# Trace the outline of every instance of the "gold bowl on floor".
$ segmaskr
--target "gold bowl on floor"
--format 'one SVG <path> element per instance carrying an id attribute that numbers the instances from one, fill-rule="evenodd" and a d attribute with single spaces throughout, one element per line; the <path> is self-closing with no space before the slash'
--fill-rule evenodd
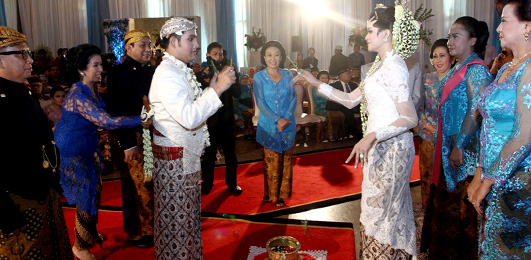
<path id="1" fill-rule="evenodd" d="M 298 260 L 303 259 L 299 255 L 299 251 L 301 246 L 298 240 L 290 236 L 279 236 L 269 239 L 266 244 L 266 248 L 268 253 L 268 258 L 266 259 L 273 260 Z"/>

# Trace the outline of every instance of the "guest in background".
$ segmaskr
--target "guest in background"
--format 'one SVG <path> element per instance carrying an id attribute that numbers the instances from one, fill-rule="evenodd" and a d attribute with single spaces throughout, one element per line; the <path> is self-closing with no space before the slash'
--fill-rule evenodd
<path id="1" fill-rule="evenodd" d="M 12 28 L 0 26 L 0 95 L 0 116 L 3 122 L 0 133 L 3 138 L 0 147 L 0 161 L 2 176 L 0 183 L 0 206 L 2 210 L 0 217 L 0 254 L 2 259 L 73 259 L 71 247 L 60 201 L 61 188 L 59 184 L 59 175 L 57 171 L 59 166 L 59 152 L 55 146 L 52 131 L 44 114 L 39 104 L 30 94 L 24 83 L 31 73 L 32 58 L 26 42 L 26 37 Z"/>
<path id="2" fill-rule="evenodd" d="M 352 68 L 361 68 L 361 66 L 365 64 L 365 58 L 363 54 L 361 53 L 360 52 L 360 45 L 356 44 L 353 48 L 353 53 L 348 56 L 350 64 L 351 69 Z"/>
<path id="3" fill-rule="evenodd" d="M 155 228 L 155 260 L 175 260 L 202 259 L 201 212 L 201 170 L 200 157 L 205 146 L 208 146 L 208 131 L 203 122 L 223 105 L 218 97 L 235 82 L 234 70 L 226 67 L 211 80 L 210 87 L 202 91 L 199 84 L 193 77 L 193 71 L 185 65 L 194 60 L 199 46 L 196 33 L 197 25 L 186 18 L 175 17 L 166 21 L 160 30 L 161 46 L 167 51 L 155 72 L 150 89 L 149 98 L 154 110 L 153 125 L 154 130 L 153 143 L 153 156 L 154 166 L 153 175 L 155 206 L 154 216 Z"/>
<path id="4" fill-rule="evenodd" d="M 477 217 L 474 207 L 466 200 L 467 194 L 467 188 L 476 170 L 478 161 L 479 145 L 476 135 L 466 135 L 470 127 L 474 127 L 469 119 L 478 117 L 479 113 L 476 109 L 476 104 L 479 94 L 492 80 L 490 72 L 483 60 L 479 58 L 478 54 L 484 51 L 489 36 L 487 24 L 471 17 L 465 16 L 457 19 L 451 27 L 448 34 L 448 47 L 451 55 L 456 58 L 457 63 L 440 82 L 437 92 L 439 102 L 435 152 L 433 168 L 432 185 L 430 189 L 430 195 L 424 220 L 421 251 L 429 250 L 430 259 L 477 259 L 478 237 L 478 228 Z"/>
<path id="5" fill-rule="evenodd" d="M 57 62 L 51 61 L 49 67 L 48 82 L 48 86 L 54 87 L 57 86 L 61 86 L 67 84 L 61 72 L 60 68 L 60 64 Z"/>
<path id="6" fill-rule="evenodd" d="M 323 125 L 327 127 L 327 125 L 326 121 L 328 121 L 328 112 L 326 108 L 326 107 L 328 100 L 324 97 L 318 94 L 318 92 L 317 88 L 312 88 L 312 94 L 311 92 L 313 102 L 315 103 L 313 104 L 314 110 L 314 114 L 323 117 L 325 121 Z M 325 70 L 323 70 L 318 73 L 316 78 L 322 82 L 328 84 L 330 79 L 329 76 L 328 72 Z M 321 136 L 321 140 L 319 141 L 323 141 L 323 139 L 327 140 L 328 138 L 328 133 L 327 136 Z M 327 133 L 327 131 L 323 131 L 323 133 Z"/>
<path id="7" fill-rule="evenodd" d="M 313 68 L 318 68 L 318 59 L 315 58 L 315 49 L 312 47 L 310 47 L 307 52 L 307 58 L 303 60 L 303 64 L 302 67 L 298 67 L 300 68 L 310 70 Z"/>
<path id="8" fill-rule="evenodd" d="M 201 65 L 198 63 L 194 63 L 191 67 L 194 73 L 196 73 L 200 72 L 201 68 Z"/>
<path id="9" fill-rule="evenodd" d="M 336 45 L 334 52 L 335 54 L 331 57 L 329 69 L 329 72 L 332 78 L 334 78 L 339 75 L 339 71 L 344 69 L 345 68 L 349 68 L 350 64 L 348 57 L 342 54 L 343 48 L 341 45 Z"/>
<path id="10" fill-rule="evenodd" d="M 44 107 L 43 110 L 48 119 L 49 123 L 52 128 L 52 130 L 54 130 L 56 125 L 60 119 L 62 114 L 62 104 L 66 96 L 66 93 L 62 87 L 53 87 L 50 93 L 51 99 L 54 102 Z"/>
<path id="11" fill-rule="evenodd" d="M 131 128 L 115 130 L 116 137 L 124 154 L 124 163 L 116 163 L 120 166 L 122 190 L 123 212 L 123 224 L 124 230 L 127 234 L 127 241 L 132 245 L 138 247 L 153 247 L 153 181 L 145 181 L 144 168 L 144 154 L 142 132 L 142 126 Z M 107 89 L 108 107 L 109 114 L 115 117 L 122 116 L 139 116 L 143 106 L 143 97 L 148 95 L 152 79 L 155 69 L 149 62 L 152 56 L 151 39 L 149 33 L 141 30 L 131 30 L 124 36 L 124 42 L 126 53 L 124 61 L 112 69 L 108 74 Z"/>
<path id="12" fill-rule="evenodd" d="M 250 84 L 251 88 L 253 86 L 253 82 L 254 76 L 255 75 L 257 71 L 254 67 L 250 67 L 247 72 L 248 76 L 249 75 Z"/>
<path id="13" fill-rule="evenodd" d="M 303 57 L 303 53 L 301 52 L 297 52 L 297 57 L 295 62 L 298 68 L 302 68 L 303 66 L 304 61 Z"/>
<path id="14" fill-rule="evenodd" d="M 292 188 L 293 169 L 292 165 L 293 147 L 295 140 L 296 128 L 294 112 L 296 107 L 297 98 L 295 89 L 291 83 L 293 77 L 291 72 L 282 68 L 286 58 L 286 53 L 281 43 L 277 41 L 269 41 L 261 48 L 261 61 L 267 68 L 256 74 L 253 89 L 257 106 L 260 111 L 260 116 L 258 120 L 256 139 L 264 148 L 264 202 L 274 201 L 279 208 L 285 205 L 285 199 L 291 198 Z"/>
<path id="15" fill-rule="evenodd" d="M 48 56 L 48 52 L 45 48 L 40 48 L 37 52 L 36 54 L 35 61 L 33 64 L 33 73 L 37 75 L 39 75 L 44 73 L 50 61 L 50 59 Z M 50 56 L 51 58 L 51 53 Z"/>
<path id="16" fill-rule="evenodd" d="M 528 40 L 531 32 L 530 24 L 531 20 L 531 1 L 504 0 L 498 0 L 495 5 L 502 10 L 501 22 L 497 29 L 500 34 L 501 47 L 513 49 L 514 58 L 511 63 L 502 67 L 493 83 L 487 87 L 485 91 L 480 94 L 478 108 L 482 116 L 482 120 L 476 120 L 477 127 L 481 121 L 480 142 L 480 162 L 481 174 L 476 174 L 468 190 L 469 199 L 479 214 L 483 215 L 483 223 L 480 241 L 480 260 L 503 259 L 526 259 L 530 258 L 529 241 L 531 230 L 531 214 L 531 204 L 530 166 L 531 158 L 531 88 L 531 42 Z M 465 134 L 472 134 L 476 131 L 470 131 Z"/>
<path id="17" fill-rule="evenodd" d="M 315 77 L 317 77 L 318 72 L 319 74 L 319 69 L 315 67 L 313 68 L 312 68 L 309 70 L 311 74 Z"/>
<path id="18" fill-rule="evenodd" d="M 79 81 L 74 83 L 63 104 L 62 116 L 56 127 L 54 134 L 61 154 L 61 165 L 60 169 L 61 183 L 67 203 L 76 205 L 75 245 L 72 249 L 75 256 L 80 259 L 95 259 L 89 250 L 97 244 L 102 244 L 102 239 L 98 233 L 97 228 L 98 210 L 101 188 L 101 157 L 98 148 L 98 140 L 97 129 L 101 127 L 106 129 L 130 128 L 140 125 L 140 116 L 122 117 L 111 117 L 106 111 L 106 106 L 96 88 L 94 83 L 100 81 L 100 77 L 103 70 L 100 49 L 96 46 L 89 44 L 81 44 L 67 53 L 69 66 L 72 70 L 71 73 L 79 76 Z"/>
<path id="19" fill-rule="evenodd" d="M 245 139 L 250 139 L 253 131 L 253 127 L 252 118 L 254 114 L 254 108 L 252 96 L 252 89 L 250 86 L 249 76 L 246 74 L 240 75 L 240 81 L 241 93 L 240 97 L 234 98 L 235 111 L 237 115 L 237 121 L 243 121 Z"/>
<path id="20" fill-rule="evenodd" d="M 313 88 L 312 91 L 312 95 L 314 103 L 314 110 L 316 115 L 324 117 L 328 120 L 328 113 L 326 107 L 327 103 L 327 99 L 318 94 L 317 88 Z M 328 71 L 324 70 L 323 70 L 318 73 L 316 78 L 322 82 L 328 84 L 330 80 L 330 77 Z"/>
<path id="21" fill-rule="evenodd" d="M 419 129 L 418 134 L 422 139 L 420 143 L 419 160 L 419 167 L 421 179 L 421 188 L 422 206 L 425 211 L 430 193 L 431 179 L 433 167 L 433 155 L 435 143 L 435 138 L 438 116 L 438 98 L 437 91 L 439 83 L 449 71 L 452 66 L 453 58 L 449 53 L 447 45 L 448 39 L 439 39 L 434 42 L 430 51 L 430 58 L 435 71 L 424 75 L 424 81 L 425 99 L 422 106 L 418 109 L 419 121 Z"/>
<path id="22" fill-rule="evenodd" d="M 348 127 L 354 127 L 354 109 L 355 109 L 359 112 L 359 108 L 350 109 L 342 105 L 331 100 L 328 100 L 326 106 L 328 117 L 329 118 L 328 125 L 328 141 L 333 142 L 340 141 L 347 137 L 354 132 L 354 129 L 348 129 Z M 330 85 L 336 89 L 337 89 L 346 93 L 352 92 L 357 86 L 356 84 L 350 82 L 350 70 L 348 65 L 339 70 L 337 73 L 339 73 L 339 80 Z"/>
<path id="23" fill-rule="evenodd" d="M 501 53 L 494 60 L 490 70 L 491 74 L 495 77 L 500 69 L 502 68 L 504 64 L 511 61 L 514 57 L 511 49 L 507 48 L 503 48 Z"/>
<path id="24" fill-rule="evenodd" d="M 230 191 L 237 195 L 242 193 L 241 187 L 237 185 L 237 159 L 235 149 L 235 139 L 234 128 L 235 124 L 234 111 L 234 105 L 233 98 L 240 98 L 241 90 L 239 83 L 235 83 L 227 90 L 222 93 L 219 98 L 222 103 L 222 107 L 209 117 L 206 123 L 209 129 L 210 141 L 210 146 L 206 147 L 205 149 L 201 166 L 203 181 L 201 185 L 201 192 L 204 194 L 209 194 L 213 186 L 214 178 L 214 169 L 216 160 L 216 156 L 218 149 L 222 150 L 225 157 L 225 183 Z M 216 70 L 221 71 L 223 66 L 222 45 L 216 41 L 208 45 L 208 51 L 207 55 L 212 62 L 208 62 L 208 65 L 212 71 Z"/>
<path id="25" fill-rule="evenodd" d="M 43 90 L 43 86 L 40 79 L 37 75 L 31 75 L 27 80 L 29 84 L 29 89 L 31 90 L 31 94 L 40 104 L 41 108 L 43 108 L 53 102 L 50 98 L 49 96 L 45 96 L 42 92 Z"/>

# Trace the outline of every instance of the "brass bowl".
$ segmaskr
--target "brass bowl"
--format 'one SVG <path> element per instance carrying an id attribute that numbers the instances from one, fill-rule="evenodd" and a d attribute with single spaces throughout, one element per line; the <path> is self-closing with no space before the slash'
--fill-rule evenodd
<path id="1" fill-rule="evenodd" d="M 266 248 L 268 252 L 268 258 L 266 259 L 273 260 L 300 260 L 299 251 L 301 246 L 298 240 L 290 236 L 278 236 L 268 240 L 266 244 Z M 285 253 L 276 252 L 271 249 L 278 246 L 288 246 L 294 249 L 293 252 Z"/>

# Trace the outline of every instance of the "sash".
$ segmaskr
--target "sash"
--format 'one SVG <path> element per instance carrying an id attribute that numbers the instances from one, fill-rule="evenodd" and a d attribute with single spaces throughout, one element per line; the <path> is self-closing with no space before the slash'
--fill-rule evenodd
<path id="1" fill-rule="evenodd" d="M 436 186 L 438 185 L 441 166 L 442 154 L 442 118 L 441 109 L 443 104 L 449 96 L 452 91 L 461 83 L 465 76 L 467 71 L 468 67 L 473 64 L 479 64 L 488 67 L 483 60 L 478 60 L 476 59 L 466 64 L 457 70 L 447 81 L 443 88 L 440 99 L 438 110 L 437 139 L 436 138 L 435 155 L 433 169 L 432 181 Z"/>

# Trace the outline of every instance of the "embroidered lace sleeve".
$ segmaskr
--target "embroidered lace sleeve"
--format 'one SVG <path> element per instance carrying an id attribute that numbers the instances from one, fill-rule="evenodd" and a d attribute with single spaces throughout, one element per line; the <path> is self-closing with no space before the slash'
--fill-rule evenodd
<path id="1" fill-rule="evenodd" d="M 408 84 L 408 79 L 409 75 L 405 63 L 399 64 L 392 63 L 384 65 L 383 77 L 383 84 L 384 88 L 393 101 L 399 115 L 399 118 L 389 125 L 376 130 L 376 139 L 380 141 L 388 139 L 404 132 L 414 127 L 418 124 L 418 119 L 414 104 L 410 95 Z"/>
<path id="2" fill-rule="evenodd" d="M 467 113 L 461 127 L 461 134 L 457 135 L 456 144 L 458 149 L 462 149 L 467 146 L 471 139 L 476 135 L 481 123 L 481 117 L 479 112 L 477 109 L 477 103 L 479 100 L 479 95 L 492 81 L 492 77 L 489 70 L 484 66 L 477 64 L 471 65 L 466 74 L 465 78 L 467 78 L 467 89 L 466 91 L 468 100 L 467 105 Z"/>
<path id="3" fill-rule="evenodd" d="M 71 105 L 65 104 L 65 109 L 78 113 L 84 118 L 99 127 L 109 130 L 124 128 L 129 128 L 137 126 L 141 124 L 140 116 L 135 116 L 113 117 L 105 111 L 106 110 L 93 101 L 93 99 L 79 92 L 77 96 L 73 99 L 73 103 Z"/>
<path id="4" fill-rule="evenodd" d="M 331 100 L 338 103 L 343 105 L 348 108 L 351 109 L 356 106 L 361 102 L 361 92 L 359 88 L 357 88 L 353 91 L 351 93 L 347 93 L 336 89 L 326 83 L 322 83 L 322 84 L 318 86 L 318 92 L 327 97 Z"/>
<path id="5" fill-rule="evenodd" d="M 513 174 L 515 170 L 522 166 L 523 162 L 529 160 L 531 148 L 531 117 L 531 63 L 524 68 L 524 72 L 518 80 L 518 84 L 516 96 L 516 111 L 515 120 L 512 127 L 512 133 L 504 145 L 499 155 L 499 157 L 491 167 L 487 169 L 482 178 L 487 178 L 496 181 L 497 184 L 503 184 Z M 528 169 L 531 166 L 527 165 Z"/>
<path id="6" fill-rule="evenodd" d="M 276 114 L 269 106 L 265 98 L 264 91 L 264 84 L 263 79 L 258 76 L 254 78 L 253 86 L 253 90 L 255 97 L 256 103 L 260 112 L 260 114 L 264 114 L 266 117 L 271 118 L 273 122 L 277 122 L 281 117 L 281 116 Z"/>

